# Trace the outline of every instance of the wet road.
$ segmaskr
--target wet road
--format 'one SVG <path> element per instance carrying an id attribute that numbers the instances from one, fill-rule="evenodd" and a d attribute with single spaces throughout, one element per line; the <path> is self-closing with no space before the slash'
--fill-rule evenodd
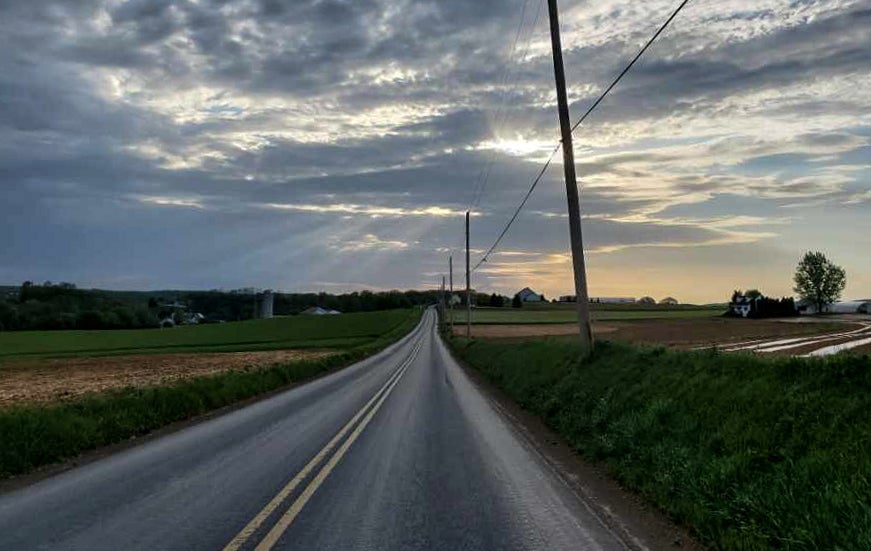
<path id="1" fill-rule="evenodd" d="M 385 351 L 351 367 L 257 403 L 43 481 L 0 497 L 0 549 L 222 550 L 251 549 L 374 550 L 425 549 L 625 549 L 624 545 L 605 527 L 515 432 L 454 362 L 437 335 L 434 313 L 428 311 L 415 331 Z"/>

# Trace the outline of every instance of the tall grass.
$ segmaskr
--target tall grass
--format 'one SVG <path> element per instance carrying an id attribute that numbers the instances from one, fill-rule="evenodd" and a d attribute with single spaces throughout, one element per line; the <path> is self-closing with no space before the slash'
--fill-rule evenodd
<path id="1" fill-rule="evenodd" d="M 466 341 L 454 340 L 455 351 L 525 408 L 541 416 L 585 456 L 605 463 L 618 479 L 691 528 L 705 542 L 720 550 L 788 549 L 793 550 L 832 549 L 871 550 L 871 360 L 867 357 L 834 357 L 826 360 L 772 359 L 704 352 L 684 352 L 601 343 L 592 357 L 581 363 L 574 340 L 507 342 Z"/>
<path id="2" fill-rule="evenodd" d="M 0 410 L 0 478 L 25 473 L 35 468 L 77 456 L 83 452 L 145 434 L 171 423 L 188 419 L 215 409 L 319 375 L 357 361 L 383 348 L 409 332 L 419 320 L 419 312 L 404 311 L 403 316 L 393 326 L 365 344 L 322 359 L 298 362 L 265 368 L 226 372 L 210 376 L 184 380 L 163 386 L 128 388 L 87 395 L 73 401 L 49 405 L 29 405 Z"/>

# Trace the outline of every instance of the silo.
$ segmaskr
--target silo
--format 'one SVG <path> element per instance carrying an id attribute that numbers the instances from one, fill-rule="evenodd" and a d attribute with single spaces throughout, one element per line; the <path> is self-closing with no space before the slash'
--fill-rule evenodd
<path id="1" fill-rule="evenodd" d="M 258 309 L 259 318 L 264 319 L 268 319 L 273 317 L 274 295 L 271 290 L 265 290 L 260 296 L 259 308 Z"/>

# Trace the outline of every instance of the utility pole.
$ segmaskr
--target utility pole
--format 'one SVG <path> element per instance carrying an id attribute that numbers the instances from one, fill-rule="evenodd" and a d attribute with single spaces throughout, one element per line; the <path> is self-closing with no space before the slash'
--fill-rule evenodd
<path id="1" fill-rule="evenodd" d="M 573 152 L 572 132 L 567 99 L 558 14 L 557 0 L 548 0 L 548 4 L 553 57 L 561 134 L 570 229 L 571 245 L 578 317 L 582 351 L 585 355 L 592 350 L 593 342 L 590 320 L 589 304 L 582 235 L 580 206 Z"/>
<path id="2" fill-rule="evenodd" d="M 450 330 L 450 334 L 453 335 L 453 325 L 454 321 L 453 316 L 453 271 L 452 254 L 449 258 L 449 277 L 450 291 L 448 301 L 450 312 L 450 319 L 449 324 Z"/>
<path id="3" fill-rule="evenodd" d="M 466 337 L 471 339 L 471 298 L 470 275 L 470 255 L 469 236 L 470 212 L 467 210 L 465 220 L 465 235 L 466 247 L 465 251 L 466 273 L 466 287 L 467 309 L 467 318 Z"/>
<path id="4" fill-rule="evenodd" d="M 440 308 L 441 306 L 440 318 L 440 322 L 441 328 L 443 331 L 445 324 L 445 316 L 446 312 L 445 305 L 445 277 L 446 276 L 442 275 L 441 289 L 441 301 Z"/>

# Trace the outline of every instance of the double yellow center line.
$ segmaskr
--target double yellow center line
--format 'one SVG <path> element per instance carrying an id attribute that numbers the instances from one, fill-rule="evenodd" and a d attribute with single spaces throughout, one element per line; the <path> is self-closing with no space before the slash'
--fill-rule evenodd
<path id="1" fill-rule="evenodd" d="M 291 481 L 287 483 L 261 511 L 224 547 L 223 551 L 238 551 L 275 511 L 333 450 L 353 427 L 351 434 L 341 445 L 338 450 L 321 469 L 256 547 L 256 551 L 268 551 L 274 546 L 302 509 L 347 452 L 350 447 L 370 422 L 416 357 L 423 343 L 418 342 L 409 356 L 374 395 L 303 468 Z M 362 417 L 363 421 L 357 424 Z"/>

